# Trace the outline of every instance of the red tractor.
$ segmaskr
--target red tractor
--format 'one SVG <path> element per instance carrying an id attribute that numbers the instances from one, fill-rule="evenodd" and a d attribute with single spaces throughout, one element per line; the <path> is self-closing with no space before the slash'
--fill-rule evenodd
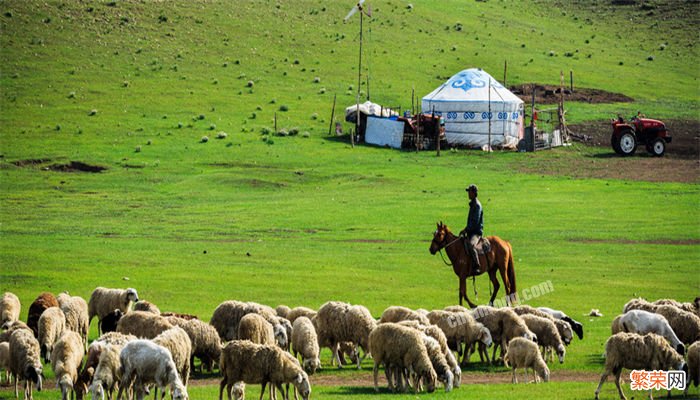
<path id="1" fill-rule="evenodd" d="M 631 118 L 629 122 L 625 122 L 621 116 L 612 120 L 613 132 L 611 138 L 611 144 L 615 152 L 623 156 L 629 156 L 634 154 L 638 144 L 643 144 L 651 155 L 659 157 L 663 156 L 666 148 L 666 144 L 671 142 L 672 138 L 670 133 L 663 122 L 657 120 L 645 118 L 640 114 Z"/>

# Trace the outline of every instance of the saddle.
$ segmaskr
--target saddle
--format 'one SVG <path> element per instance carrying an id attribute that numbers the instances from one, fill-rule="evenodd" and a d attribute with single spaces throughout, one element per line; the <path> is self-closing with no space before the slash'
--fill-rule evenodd
<path id="1" fill-rule="evenodd" d="M 485 255 L 491 252 L 491 245 L 487 238 L 483 237 L 481 237 L 477 243 L 475 247 L 476 250 L 478 255 Z"/>

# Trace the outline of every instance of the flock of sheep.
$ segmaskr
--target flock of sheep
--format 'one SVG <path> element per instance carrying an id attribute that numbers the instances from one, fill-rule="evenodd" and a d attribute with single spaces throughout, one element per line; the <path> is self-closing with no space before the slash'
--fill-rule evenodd
<path id="1" fill-rule="evenodd" d="M 482 306 L 469 310 L 458 305 L 431 311 L 395 306 L 386 308 L 378 322 L 364 306 L 330 301 L 315 310 L 304 307 L 271 307 L 252 302 L 225 301 L 215 309 L 208 323 L 188 314 L 162 313 L 154 304 L 139 299 L 135 289 L 109 289 L 97 287 L 88 300 L 62 293 L 57 297 L 43 292 L 30 306 L 26 325 L 19 320 L 21 306 L 18 297 L 8 291 L 0 300 L 0 367 L 14 376 L 16 398 L 18 394 L 18 381 L 24 381 L 24 399 L 32 399 L 32 384 L 41 390 L 43 371 L 41 359 L 51 364 L 64 400 L 74 393 L 79 400 L 87 396 L 96 399 L 112 398 L 114 391 L 121 397 L 142 399 L 152 390 L 170 391 L 174 400 L 188 399 L 187 386 L 195 357 L 200 360 L 200 368 L 211 371 L 217 363 L 222 377 L 218 398 L 244 398 L 246 384 L 262 384 L 261 400 L 268 383 L 272 399 L 279 392 L 288 400 L 291 383 L 296 398 L 308 399 L 311 391 L 309 376 L 321 367 L 320 348 L 328 347 L 333 355 L 330 363 L 341 367 L 349 362 L 360 368 L 363 358 L 372 355 L 374 386 L 378 391 L 378 369 L 383 367 L 391 391 L 434 391 L 439 383 L 448 391 L 461 385 L 461 368 L 477 350 L 482 361 L 493 362 L 500 346 L 500 359 L 513 370 L 512 382 L 517 384 L 516 369 L 533 369 L 535 382 L 549 380 L 550 373 L 545 360 L 564 362 L 567 347 L 575 335 L 583 340 L 583 326 L 561 311 L 524 305 L 501 308 Z M 595 396 L 609 374 L 615 374 L 620 396 L 624 398 L 619 381 L 622 368 L 663 370 L 690 368 L 690 380 L 698 384 L 698 364 L 700 357 L 699 297 L 694 303 L 679 303 L 668 299 L 650 303 L 640 299 L 631 300 L 613 323 L 613 335 L 606 344 L 606 366 Z M 97 316 L 99 338 L 88 345 L 87 335 L 90 321 Z M 689 344 L 687 366 L 684 358 L 685 344 Z M 490 358 L 488 347 L 494 347 Z"/>

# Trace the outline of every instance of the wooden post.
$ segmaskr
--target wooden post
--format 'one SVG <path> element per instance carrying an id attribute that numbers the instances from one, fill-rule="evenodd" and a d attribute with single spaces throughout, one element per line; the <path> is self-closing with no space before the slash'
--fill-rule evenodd
<path id="1" fill-rule="evenodd" d="M 504 75 L 503 86 L 506 87 L 507 87 L 507 60 L 505 60 L 504 63 Z"/>
<path id="2" fill-rule="evenodd" d="M 362 55 L 362 43 L 363 35 L 362 37 L 363 29 L 363 14 L 362 10 L 359 10 L 360 18 L 359 48 L 358 71 L 358 79 L 357 98 L 356 107 L 357 105 L 356 114 L 356 127 L 355 131 L 351 136 L 351 145 L 354 149 L 354 139 L 355 133 L 359 135 L 360 121 L 360 107 L 359 109 L 361 86 L 361 77 Z"/>
<path id="3" fill-rule="evenodd" d="M 440 155 L 440 128 L 439 119 L 438 122 L 437 126 L 438 126 L 436 139 L 437 157 L 441 156 Z M 435 114 L 434 107 L 433 105 L 432 112 L 432 121 L 434 125 L 435 123 Z"/>
<path id="4" fill-rule="evenodd" d="M 573 74 L 573 70 L 570 70 L 570 85 L 571 93 L 574 93 L 574 85 Z"/>
<path id="5" fill-rule="evenodd" d="M 536 92 L 536 88 L 535 84 L 532 84 L 532 91 L 531 112 L 530 135 L 531 135 L 530 140 L 530 145 L 527 151 L 535 151 L 535 104 Z"/>
<path id="6" fill-rule="evenodd" d="M 415 107 L 414 103 L 415 99 L 415 89 L 413 86 L 412 91 L 412 96 L 411 105 L 412 103 L 411 115 L 415 115 Z"/>
<path id="7" fill-rule="evenodd" d="M 417 118 L 417 124 L 415 142 L 416 150 L 418 153 L 419 149 L 420 133 L 421 119 L 422 113 L 418 113 Z"/>
<path id="8" fill-rule="evenodd" d="M 488 146 L 487 151 L 490 152 L 491 150 L 491 121 L 492 117 L 491 112 L 491 78 L 489 78 L 488 93 L 488 116 L 489 120 L 488 121 Z"/>
<path id="9" fill-rule="evenodd" d="M 274 134 L 276 135 L 278 133 L 277 126 L 277 114 L 275 111 L 274 116 Z"/>
<path id="10" fill-rule="evenodd" d="M 334 99 L 333 104 L 331 117 L 330 122 L 328 135 L 330 136 L 332 132 L 332 130 L 334 123 L 334 114 L 336 103 L 336 94 L 334 94 Z"/>

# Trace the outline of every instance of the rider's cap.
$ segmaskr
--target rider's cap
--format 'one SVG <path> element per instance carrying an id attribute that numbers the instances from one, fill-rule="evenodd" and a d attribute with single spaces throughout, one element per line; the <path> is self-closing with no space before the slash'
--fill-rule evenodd
<path id="1" fill-rule="evenodd" d="M 472 184 L 471 184 L 465 189 L 467 192 L 473 190 L 476 192 L 478 192 L 478 189 L 476 185 Z"/>

